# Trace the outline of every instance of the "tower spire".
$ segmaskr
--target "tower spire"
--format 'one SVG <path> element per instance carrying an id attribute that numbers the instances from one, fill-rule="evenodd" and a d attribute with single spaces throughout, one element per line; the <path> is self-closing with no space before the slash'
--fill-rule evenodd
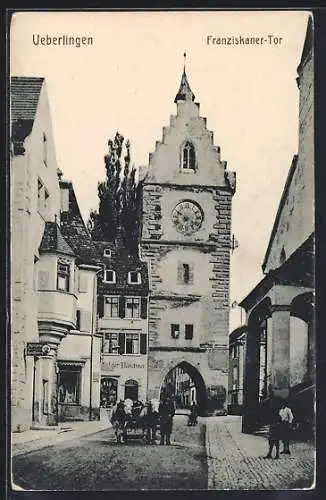
<path id="1" fill-rule="evenodd" d="M 194 101 L 195 97 L 190 87 L 186 73 L 186 53 L 185 51 L 183 55 L 184 59 L 184 63 L 183 74 L 182 74 L 180 86 L 174 101 L 176 103 L 179 101 L 187 101 L 191 100 Z"/>

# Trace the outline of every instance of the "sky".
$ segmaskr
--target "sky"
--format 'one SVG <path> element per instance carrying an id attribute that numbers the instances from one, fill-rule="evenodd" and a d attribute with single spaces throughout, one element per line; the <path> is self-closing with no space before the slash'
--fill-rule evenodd
<path id="1" fill-rule="evenodd" d="M 175 96 L 179 87 L 186 52 L 186 69 L 190 85 L 200 105 L 200 114 L 207 118 L 207 127 L 214 132 L 214 143 L 221 148 L 221 159 L 227 161 L 227 169 L 236 172 L 237 186 L 232 209 L 232 232 L 240 245 L 231 255 L 230 302 L 240 302 L 263 277 L 261 268 L 280 199 L 292 158 L 298 149 L 298 108 L 297 67 L 300 61 L 309 13 L 305 11 L 231 11 L 146 12 L 29 12 L 14 14 L 10 32 L 11 75 L 46 77 L 58 164 L 67 179 L 72 180 L 83 218 L 87 221 L 90 209 L 98 207 L 97 182 L 104 179 L 104 156 L 107 151 L 107 142 L 118 131 L 131 141 L 132 162 L 137 166 L 148 164 L 148 156 L 155 148 L 155 142 L 162 139 L 162 127 L 169 125 L 169 117 L 176 113 Z M 91 36 L 94 44 L 82 46 L 34 45 L 33 34 L 43 36 Z M 258 45 L 219 45 L 206 42 L 209 37 L 263 37 L 268 42 Z M 240 310 L 236 307 L 231 313 L 230 330 L 241 324 Z"/>

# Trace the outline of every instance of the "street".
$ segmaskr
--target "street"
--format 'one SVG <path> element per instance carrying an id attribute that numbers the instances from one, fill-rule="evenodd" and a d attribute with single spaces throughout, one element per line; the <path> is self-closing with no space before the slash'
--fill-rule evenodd
<path id="1" fill-rule="evenodd" d="M 305 442 L 291 442 L 291 456 L 281 455 L 280 459 L 264 460 L 268 447 L 266 437 L 245 434 L 241 433 L 241 417 L 231 415 L 199 419 L 199 425 L 195 427 L 187 427 L 187 416 L 178 414 L 174 418 L 172 446 L 145 445 L 135 439 L 126 445 L 117 445 L 112 430 L 106 428 L 105 422 L 78 423 L 71 432 L 62 432 L 52 437 L 44 437 L 42 446 L 35 437 L 31 442 L 23 442 L 24 435 L 17 435 L 12 464 L 14 484 L 24 489 L 50 490 L 192 490 L 277 490 L 303 488 L 312 488 L 314 480 L 315 451 L 313 443 Z"/>
<path id="2" fill-rule="evenodd" d="M 172 437 L 172 446 L 145 445 L 135 440 L 126 445 L 116 445 L 112 429 L 107 430 L 71 441 L 47 447 L 43 449 L 13 458 L 13 481 L 19 486 L 25 489 L 48 490 L 132 490 L 149 489 L 153 490 L 172 489 L 207 489 L 207 465 L 205 449 L 205 424 L 200 424 L 196 427 L 186 427 L 187 417 L 183 415 L 175 415 L 174 420 L 174 427 Z"/>

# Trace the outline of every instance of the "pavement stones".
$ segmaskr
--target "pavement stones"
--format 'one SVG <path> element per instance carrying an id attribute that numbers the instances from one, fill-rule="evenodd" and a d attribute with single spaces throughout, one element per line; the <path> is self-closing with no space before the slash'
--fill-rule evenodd
<path id="1" fill-rule="evenodd" d="M 72 422 L 68 424 L 64 424 L 55 428 L 48 429 L 31 430 L 20 433 L 11 433 L 12 455 L 13 457 L 27 453 L 39 450 L 46 447 L 68 441 L 73 439 L 97 433 L 112 427 L 110 423 L 107 419 L 102 419 L 104 420 L 96 421 Z"/>
<path id="2" fill-rule="evenodd" d="M 208 490 L 268 490 L 312 488 L 314 483 L 315 455 L 314 446 L 308 443 L 296 442 L 291 444 L 292 456 L 282 455 L 279 460 L 262 458 L 267 454 L 268 446 L 266 438 L 259 436 L 245 434 L 241 433 L 241 417 L 233 416 L 225 417 L 211 417 L 207 419 L 206 434 L 206 446 L 208 466 Z"/>

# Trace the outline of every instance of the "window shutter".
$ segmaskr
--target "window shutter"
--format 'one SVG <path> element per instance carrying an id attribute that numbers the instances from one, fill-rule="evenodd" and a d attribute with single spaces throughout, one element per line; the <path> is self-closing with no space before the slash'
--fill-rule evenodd
<path id="1" fill-rule="evenodd" d="M 120 318 L 124 318 L 125 316 L 125 298 L 124 296 L 120 296 L 119 299 L 119 316 Z"/>
<path id="2" fill-rule="evenodd" d="M 182 262 L 178 262 L 177 273 L 177 281 L 178 283 L 182 283 L 183 281 L 183 264 Z"/>
<path id="3" fill-rule="evenodd" d="M 49 289 L 49 271 L 41 270 L 40 270 L 38 274 L 38 289 L 41 290 Z"/>
<path id="4" fill-rule="evenodd" d="M 88 276 L 87 276 L 84 274 L 79 274 L 78 289 L 79 292 L 81 293 L 85 293 L 87 292 Z"/>
<path id="5" fill-rule="evenodd" d="M 147 317 L 147 298 L 145 297 L 141 297 L 141 312 L 140 316 L 142 319 L 146 319 Z"/>
<path id="6" fill-rule="evenodd" d="M 97 298 L 97 308 L 98 316 L 102 318 L 104 315 L 104 297 L 102 295 L 98 295 Z"/>
<path id="7" fill-rule="evenodd" d="M 194 283 L 194 267 L 193 263 L 190 263 L 189 266 L 189 282 L 187 283 L 192 284 Z"/>
<path id="8" fill-rule="evenodd" d="M 125 352 L 125 334 L 123 333 L 119 333 L 119 352 L 120 354 L 124 354 Z"/>
<path id="9" fill-rule="evenodd" d="M 82 310 L 80 312 L 80 330 L 84 332 L 90 332 L 91 330 L 91 313 L 90 311 Z"/>
<path id="10" fill-rule="evenodd" d="M 77 309 L 76 312 L 76 329 L 80 331 L 80 311 L 81 313 L 80 309 Z"/>
<path id="11" fill-rule="evenodd" d="M 147 334 L 141 334 L 140 337 L 140 354 L 146 354 L 147 352 Z"/>

